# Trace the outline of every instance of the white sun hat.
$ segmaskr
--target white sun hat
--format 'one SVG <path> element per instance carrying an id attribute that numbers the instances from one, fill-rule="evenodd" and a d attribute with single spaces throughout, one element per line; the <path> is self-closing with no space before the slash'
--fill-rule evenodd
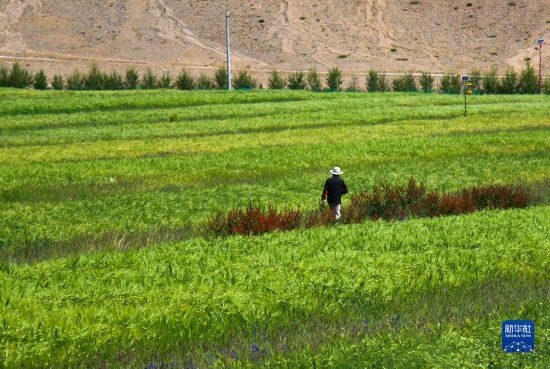
<path id="1" fill-rule="evenodd" d="M 341 167 L 335 167 L 329 171 L 333 175 L 339 175 L 343 174 L 343 173 L 340 168 Z"/>

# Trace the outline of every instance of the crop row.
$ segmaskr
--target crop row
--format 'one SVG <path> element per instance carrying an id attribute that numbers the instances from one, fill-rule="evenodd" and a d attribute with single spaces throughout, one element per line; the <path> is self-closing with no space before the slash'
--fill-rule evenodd
<path id="1" fill-rule="evenodd" d="M 159 227 L 181 227 L 189 223 L 204 223 L 207 217 L 218 209 L 227 209 L 245 205 L 251 199 L 264 204 L 269 203 L 310 209 L 316 207 L 324 177 L 323 167 L 330 167 L 330 163 L 322 161 L 318 167 L 308 168 L 308 161 L 287 170 L 283 157 L 286 151 L 280 149 L 266 154 L 265 165 L 249 163 L 237 173 L 238 166 L 227 171 L 224 166 L 231 165 L 231 160 L 215 162 L 216 156 L 204 164 L 213 164 L 208 178 L 205 173 L 196 172 L 192 177 L 183 162 L 170 170 L 167 162 L 158 169 L 169 178 L 157 180 L 154 174 L 147 183 L 117 182 L 121 179 L 119 167 L 112 178 L 96 170 L 95 175 L 104 175 L 105 183 L 104 187 L 69 184 L 60 186 L 54 182 L 49 186 L 21 188 L 21 192 L 4 192 L 4 199 L 12 201 L 2 203 L 2 251 L 16 254 L 25 247 L 37 248 L 39 252 L 47 253 L 51 243 L 68 241 L 86 236 L 115 232 L 122 238 L 127 234 Z M 435 159 L 428 152 L 426 157 L 397 155 L 392 158 L 381 157 L 376 159 L 351 161 L 342 160 L 349 173 L 346 180 L 354 192 L 365 186 L 382 181 L 392 181 L 413 174 L 433 187 L 454 190 L 466 184 L 471 185 L 493 181 L 516 182 L 529 178 L 531 182 L 543 179 L 548 170 L 548 162 L 537 148 L 533 152 L 506 153 L 505 160 L 492 154 L 470 154 L 460 151 L 455 154 L 437 155 Z M 312 153 L 314 149 L 305 147 L 303 160 L 307 160 L 307 152 Z M 151 161 L 151 168 L 158 168 L 160 161 Z M 55 178 L 62 173 L 53 174 L 43 178 Z M 250 172 L 250 168 L 256 168 L 257 172 Z"/>
<path id="2" fill-rule="evenodd" d="M 529 187 L 516 185 L 488 185 L 463 189 L 455 194 L 440 193 L 416 182 L 414 178 L 410 177 L 407 185 L 377 184 L 369 191 L 355 193 L 352 197 L 349 206 L 343 209 L 341 216 L 337 221 L 332 210 L 321 204 L 319 212 L 304 212 L 297 209 L 288 209 L 278 210 L 271 204 L 267 208 L 251 203 L 245 209 L 232 209 L 228 213 L 218 212 L 210 218 L 207 224 L 209 231 L 218 236 L 235 235 L 256 235 L 269 232 L 294 230 L 299 228 L 332 225 L 338 223 L 346 224 L 361 223 L 368 219 L 405 220 L 414 217 L 428 217 L 456 215 L 487 209 L 524 208 L 539 201 Z"/>
<path id="3" fill-rule="evenodd" d="M 542 343 L 548 335 L 547 307 L 550 246 L 548 239 L 550 208 L 546 206 L 522 210 L 482 212 L 466 216 L 394 223 L 376 222 L 360 225 L 275 234 L 259 237 L 210 240 L 195 239 L 179 244 L 126 253 L 102 253 L 22 266 L 0 264 L 0 358 L 5 367 L 73 367 L 106 364 L 140 368 L 157 359 L 164 362 L 193 360 L 200 366 L 211 366 L 218 362 L 262 362 L 298 358 L 301 352 L 324 362 L 339 344 L 353 350 L 348 344 L 363 329 L 359 344 L 381 360 L 369 344 L 386 339 L 409 339 L 412 346 L 425 346 L 428 351 L 438 346 L 446 359 L 426 356 L 430 363 L 450 359 L 457 340 L 445 350 L 445 337 L 464 330 L 469 337 L 476 328 L 484 331 L 477 341 L 489 348 L 500 339 L 498 330 L 503 319 L 524 315 L 537 320 L 537 334 Z M 495 344 L 495 353 L 480 359 L 483 364 L 508 362 L 509 358 L 499 354 Z M 534 362 L 549 354 L 541 342 L 541 351 L 525 360 Z M 468 366 L 478 359 L 463 357 Z M 304 351 L 310 344 L 314 351 Z"/>
<path id="4" fill-rule="evenodd" d="M 541 182 L 548 176 L 548 117 L 545 113 L 548 100 L 543 96 L 474 96 L 468 117 L 463 116 L 460 98 L 438 95 L 401 95 L 315 94 L 300 92 L 206 93 L 150 92 L 90 93 L 15 91 L 0 91 L 0 110 L 8 113 L 0 115 L 0 246 L 1 258 L 27 259 L 23 255 L 42 257 L 106 248 L 122 249 L 189 237 L 188 225 L 204 224 L 213 212 L 246 205 L 251 199 L 258 203 L 311 209 L 316 207 L 320 189 L 329 168 L 335 165 L 343 167 L 353 193 L 375 183 L 396 181 L 411 175 L 437 190 L 454 191 L 464 187 L 489 183 Z M 29 111 L 17 113 L 25 105 Z"/>

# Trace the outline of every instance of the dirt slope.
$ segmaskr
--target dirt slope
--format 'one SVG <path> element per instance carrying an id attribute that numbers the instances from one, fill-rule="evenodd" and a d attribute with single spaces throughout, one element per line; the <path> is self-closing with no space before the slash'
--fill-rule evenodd
<path id="1" fill-rule="evenodd" d="M 313 66 L 322 71 L 335 64 L 347 71 L 364 72 L 371 68 L 388 72 L 429 71 L 433 73 L 452 71 L 466 71 L 476 67 L 484 70 L 496 65 L 501 71 L 510 66 L 520 68 L 528 57 L 538 66 L 538 53 L 534 48 L 536 39 L 541 36 L 550 41 L 550 0 L 478 0 L 458 1 L 436 0 L 403 1 L 397 0 L 326 0 L 320 1 L 298 0 L 226 0 L 231 10 L 233 59 L 237 67 L 255 70 L 306 70 Z M 157 70 L 179 70 L 183 65 L 198 72 L 223 64 L 225 60 L 224 12 L 226 1 L 214 0 L 0 0 L 0 62 L 25 61 L 32 69 L 43 68 L 50 72 L 68 72 L 96 62 L 103 67 L 121 69 L 133 64 L 141 69 L 150 66 Z M 550 45 L 543 50 L 545 62 L 548 66 L 546 74 L 550 74 Z"/>

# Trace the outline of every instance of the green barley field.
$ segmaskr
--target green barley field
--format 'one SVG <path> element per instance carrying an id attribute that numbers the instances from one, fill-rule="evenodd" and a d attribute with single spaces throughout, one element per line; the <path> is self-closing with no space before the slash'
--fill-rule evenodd
<path id="1" fill-rule="evenodd" d="M 139 91 L 127 92 L 46 92 L 0 89 L 0 368 L 353 368 L 550 368 L 550 96 L 471 96 L 465 118 L 462 96 L 433 94 L 314 93 L 281 91 L 225 92 Z M 470 186 L 494 183 L 529 185 L 539 201 L 526 209 L 488 210 L 459 216 L 386 222 L 378 221 L 249 236 L 213 237 L 205 226 L 214 213 L 242 207 L 252 202 L 281 209 L 316 210 L 328 169 L 340 165 L 351 193 L 382 183 L 404 183 L 412 176 L 430 188 L 452 192 Z M 535 320 L 536 345 L 533 354 L 507 354 L 501 349 L 501 323 L 510 318 Z"/>

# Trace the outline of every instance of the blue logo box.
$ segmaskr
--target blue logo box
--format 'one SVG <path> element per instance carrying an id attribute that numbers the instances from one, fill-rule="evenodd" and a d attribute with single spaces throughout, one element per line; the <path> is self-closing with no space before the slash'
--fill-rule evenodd
<path id="1" fill-rule="evenodd" d="M 534 322 L 529 320 L 507 320 L 502 323 L 502 347 L 503 351 L 511 353 L 526 353 L 533 352 L 535 347 L 535 329 Z"/>

